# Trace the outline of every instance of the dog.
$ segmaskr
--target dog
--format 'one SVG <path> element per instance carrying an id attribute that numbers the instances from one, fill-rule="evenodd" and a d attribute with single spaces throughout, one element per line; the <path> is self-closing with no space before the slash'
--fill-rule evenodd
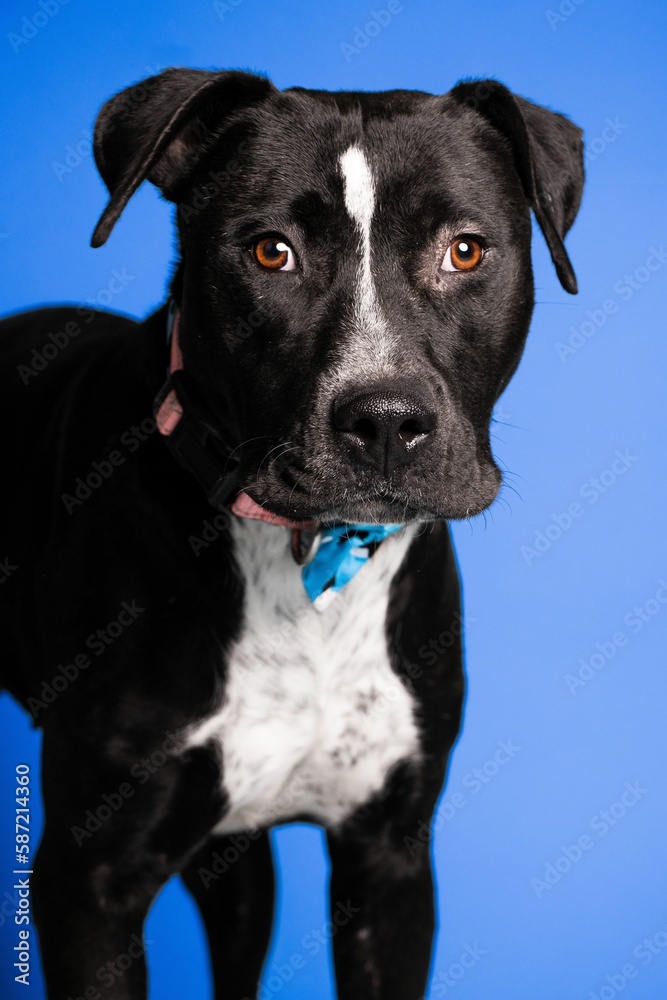
<path id="1" fill-rule="evenodd" d="M 583 186 L 582 132 L 567 118 L 519 97 L 494 80 L 464 81 L 444 96 L 404 90 L 376 93 L 277 90 L 265 77 L 244 72 L 170 69 L 114 96 L 100 110 L 93 154 L 111 196 L 92 237 L 93 246 L 103 245 L 135 190 L 148 178 L 176 208 L 180 253 L 166 304 L 142 322 L 87 308 L 48 308 L 5 319 L 0 332 L 7 483 L 1 550 L 14 570 L 2 584 L 3 682 L 43 730 L 44 834 L 34 862 L 33 904 L 49 998 L 144 999 L 148 987 L 141 926 L 164 882 L 178 872 L 199 906 L 209 940 L 216 999 L 255 998 L 272 925 L 273 880 L 268 829 L 298 819 L 323 826 L 328 840 L 335 972 L 340 1000 L 418 1000 L 426 991 L 435 921 L 428 829 L 460 723 L 464 689 L 459 581 L 447 521 L 474 517 L 494 502 L 502 482 L 488 439 L 494 405 L 519 363 L 532 314 L 531 209 L 546 240 L 560 283 L 573 294 L 577 283 L 562 240 L 577 214 Z"/>

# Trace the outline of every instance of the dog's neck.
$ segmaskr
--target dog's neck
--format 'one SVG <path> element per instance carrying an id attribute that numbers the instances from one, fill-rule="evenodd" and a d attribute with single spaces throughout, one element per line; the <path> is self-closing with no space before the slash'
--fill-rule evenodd
<path id="1" fill-rule="evenodd" d="M 330 603 L 331 598 L 349 582 L 372 556 L 383 541 L 404 526 L 397 524 L 336 524 L 325 526 L 315 521 L 293 520 L 266 510 L 236 485 L 236 461 L 231 457 L 237 449 L 214 428 L 200 409 L 200 398 L 196 386 L 185 372 L 179 337 L 181 309 L 172 298 L 169 304 L 167 328 L 168 368 L 167 379 L 154 403 L 154 413 L 158 429 L 177 460 L 189 470 L 201 484 L 213 506 L 226 506 L 237 518 L 263 521 L 278 528 L 289 528 L 291 552 L 295 562 L 303 566 L 302 579 L 306 592 L 316 608 L 322 609 Z"/>

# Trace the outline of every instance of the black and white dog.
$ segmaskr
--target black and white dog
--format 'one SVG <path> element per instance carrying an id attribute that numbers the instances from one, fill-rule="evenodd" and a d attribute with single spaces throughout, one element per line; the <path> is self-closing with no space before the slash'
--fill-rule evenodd
<path id="1" fill-rule="evenodd" d="M 518 365 L 533 308 L 530 209 L 535 213 L 563 287 L 577 289 L 562 240 L 577 213 L 583 181 L 581 132 L 564 117 L 515 96 L 495 81 L 463 82 L 445 96 L 406 91 L 364 93 L 276 90 L 267 79 L 247 73 L 171 69 L 121 93 L 104 105 L 95 129 L 95 159 L 112 196 L 92 239 L 96 247 L 106 240 L 132 194 L 147 177 L 177 206 L 180 254 L 167 305 L 142 323 L 85 308 L 45 309 L 5 320 L 0 329 L 5 484 L 0 553 L 13 568 L 0 592 L 4 683 L 43 729 L 44 836 L 35 861 L 33 897 L 49 998 L 144 998 L 147 987 L 141 933 L 147 911 L 166 879 L 179 872 L 201 910 L 208 933 L 217 999 L 254 998 L 272 923 L 273 893 L 268 827 L 299 818 L 325 826 L 330 854 L 337 996 L 346 1000 L 419 1000 L 426 988 L 434 925 L 434 899 L 428 847 L 408 849 L 431 818 L 460 722 L 463 691 L 458 578 L 446 521 L 474 516 L 492 504 L 502 481 L 488 442 L 492 407 Z M 446 631 L 453 641 L 428 644 Z"/>

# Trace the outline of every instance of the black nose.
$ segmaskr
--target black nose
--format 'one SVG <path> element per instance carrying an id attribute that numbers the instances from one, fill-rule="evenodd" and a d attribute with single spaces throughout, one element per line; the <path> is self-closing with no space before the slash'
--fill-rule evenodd
<path id="1" fill-rule="evenodd" d="M 410 392 L 386 386 L 378 386 L 369 390 L 352 392 L 334 401 L 333 420 L 335 429 L 344 435 L 356 459 L 386 475 L 399 466 L 410 463 L 420 452 L 436 424 L 436 416 L 430 406 Z"/>

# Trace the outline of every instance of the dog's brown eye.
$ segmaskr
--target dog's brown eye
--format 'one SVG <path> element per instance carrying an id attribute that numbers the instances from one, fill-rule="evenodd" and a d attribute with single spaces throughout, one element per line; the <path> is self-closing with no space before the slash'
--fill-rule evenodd
<path id="1" fill-rule="evenodd" d="M 469 237 L 458 237 L 448 248 L 441 266 L 443 270 L 450 272 L 457 271 L 469 271 L 478 266 L 484 255 L 483 247 L 475 240 Z"/>
<path id="2" fill-rule="evenodd" d="M 262 268 L 273 271 L 286 270 L 293 270 L 296 265 L 294 252 L 289 244 L 280 237 L 267 237 L 256 242 L 252 248 L 254 258 Z"/>

